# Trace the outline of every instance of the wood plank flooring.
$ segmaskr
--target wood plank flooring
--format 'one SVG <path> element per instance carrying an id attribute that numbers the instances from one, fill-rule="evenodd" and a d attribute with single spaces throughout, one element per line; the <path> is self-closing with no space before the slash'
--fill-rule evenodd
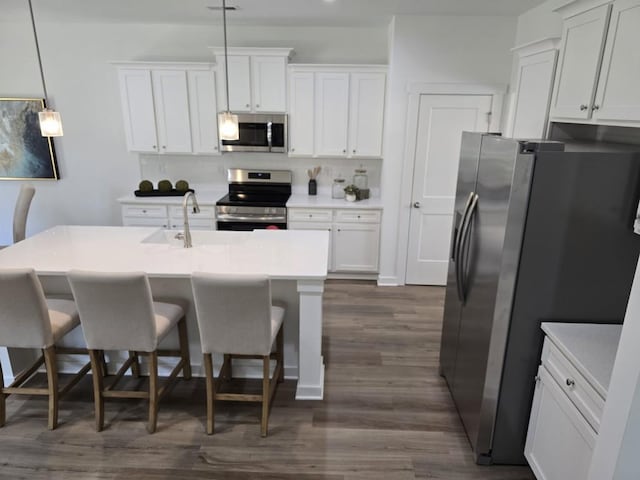
<path id="1" fill-rule="evenodd" d="M 204 379 L 180 381 L 160 405 L 157 433 L 150 435 L 145 431 L 146 403 L 133 400 L 111 401 L 106 404 L 105 431 L 95 433 L 90 377 L 84 379 L 60 404 L 60 426 L 53 432 L 46 430 L 47 399 L 32 397 L 10 397 L 7 402 L 7 424 L 0 431 L 0 479 L 63 480 L 111 479 L 162 480 L 166 479 L 287 480 L 405 480 L 426 479 L 461 480 L 534 480 L 528 467 L 478 467 L 473 462 L 470 448 L 443 379 L 438 374 L 438 357 L 444 289 L 431 287 L 378 287 L 371 282 L 328 281 L 325 296 L 324 355 L 326 367 L 325 401 L 294 401 L 295 384 L 289 380 L 279 387 L 271 415 L 269 438 L 260 438 L 259 405 L 224 403 L 217 404 L 215 436 L 204 435 L 206 415 Z M 45 377 L 39 376 L 33 383 L 42 383 Z"/>

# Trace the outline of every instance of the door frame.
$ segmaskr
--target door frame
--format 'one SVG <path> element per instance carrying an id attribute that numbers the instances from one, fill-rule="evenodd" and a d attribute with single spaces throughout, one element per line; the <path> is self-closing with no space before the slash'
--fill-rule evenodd
<path id="1" fill-rule="evenodd" d="M 416 155 L 419 118 L 420 96 L 425 95 L 477 95 L 492 96 L 491 110 L 492 114 L 489 130 L 491 132 L 501 132 L 501 123 L 503 102 L 507 87 L 502 84 L 472 84 L 411 82 L 408 86 L 408 100 L 405 143 L 403 156 L 400 204 L 398 227 L 398 250 L 396 269 L 400 286 L 406 284 L 406 272 L 408 257 L 408 250 L 410 231 L 410 219 L 413 189 L 413 181 Z"/>

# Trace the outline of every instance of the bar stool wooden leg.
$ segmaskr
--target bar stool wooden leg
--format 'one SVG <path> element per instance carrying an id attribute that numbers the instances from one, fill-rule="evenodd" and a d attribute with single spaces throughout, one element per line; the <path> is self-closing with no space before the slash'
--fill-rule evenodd
<path id="1" fill-rule="evenodd" d="M 203 359 L 205 369 L 206 389 L 207 415 L 207 421 L 206 430 L 208 435 L 214 434 L 215 422 L 215 379 L 213 375 L 213 367 L 212 354 L 204 354 Z"/>
<path id="2" fill-rule="evenodd" d="M 179 338 L 181 357 L 184 363 L 183 368 L 183 379 L 191 379 L 192 372 L 191 371 L 190 359 L 189 350 L 187 330 L 186 323 L 186 317 L 183 317 L 178 323 L 178 328 Z"/>
<path id="3" fill-rule="evenodd" d="M 50 431 L 56 428 L 58 420 L 58 385 L 57 364 L 56 360 L 55 347 L 51 346 L 43 350 L 47 375 L 48 385 L 48 396 L 49 400 L 48 417 L 48 427 Z"/>
<path id="4" fill-rule="evenodd" d="M 134 351 L 129 351 L 129 358 L 132 358 L 131 369 L 132 374 L 134 378 L 139 378 L 140 376 L 140 367 L 139 358 L 136 352 Z"/>
<path id="5" fill-rule="evenodd" d="M 157 351 L 149 353 L 149 418 L 147 430 L 150 434 L 156 432 L 158 409 L 159 394 L 158 387 L 158 358 Z"/>
<path id="6" fill-rule="evenodd" d="M 269 411 L 270 389 L 270 356 L 263 356 L 263 378 L 262 401 L 261 433 L 261 437 L 266 437 L 268 433 L 268 419 Z"/>
<path id="7" fill-rule="evenodd" d="M 228 354 L 223 354 L 223 364 L 220 373 L 220 377 L 226 381 L 230 381 L 232 377 L 232 355 Z"/>
<path id="8" fill-rule="evenodd" d="M 3 427 L 6 421 L 6 396 L 3 392 L 4 388 L 4 381 L 2 365 L 0 361 L 0 427 Z"/>
<path id="9" fill-rule="evenodd" d="M 96 431 L 102 431 L 104 424 L 104 408 L 103 385 L 103 376 L 102 367 L 103 369 L 101 358 L 102 352 L 97 350 L 89 350 L 89 353 L 91 364 L 93 383 L 95 412 Z"/>
<path id="10" fill-rule="evenodd" d="M 279 374 L 277 380 L 278 383 L 282 383 L 284 380 L 284 348 L 283 331 L 283 327 L 281 327 L 277 335 L 276 340 L 276 344 L 277 352 L 276 359 L 277 363 L 276 367 L 280 364 Z"/>

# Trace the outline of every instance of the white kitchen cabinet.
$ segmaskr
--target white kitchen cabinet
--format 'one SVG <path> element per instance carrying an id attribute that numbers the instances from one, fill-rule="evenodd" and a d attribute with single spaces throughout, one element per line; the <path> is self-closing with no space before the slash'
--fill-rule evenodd
<path id="1" fill-rule="evenodd" d="M 313 156 L 314 152 L 314 130 L 315 120 L 314 116 L 315 112 L 314 99 L 314 74 L 311 72 L 293 72 L 289 78 L 289 116 L 288 120 L 289 142 L 289 151 L 291 155 L 300 156 Z"/>
<path id="2" fill-rule="evenodd" d="M 640 122 L 640 0 L 618 0 L 613 4 L 610 23 L 599 80 L 595 103 L 593 107 L 593 117 L 596 122 L 617 121 L 625 121 Z"/>
<path id="3" fill-rule="evenodd" d="M 288 208 L 288 228 L 295 230 L 327 230 L 331 232 L 328 270 L 333 273 L 360 274 L 376 273 L 378 270 L 381 211 L 376 209 L 341 209 L 319 208 Z"/>
<path id="4" fill-rule="evenodd" d="M 128 150 L 134 152 L 169 154 L 213 154 L 218 152 L 217 137 L 217 108 L 215 100 L 215 78 L 211 65 L 207 64 L 166 63 L 156 64 L 141 62 L 135 63 L 117 64 L 121 95 L 125 132 Z"/>
<path id="5" fill-rule="evenodd" d="M 384 108 L 386 85 L 386 75 L 382 73 L 352 73 L 350 79 L 350 103 L 349 126 L 349 157 L 382 157 L 382 146 L 384 115 Z"/>
<path id="6" fill-rule="evenodd" d="M 149 202 L 144 204 L 145 200 L 120 200 L 121 206 L 122 222 L 124 226 L 149 226 L 160 227 L 166 229 L 182 230 L 184 227 L 184 218 L 181 204 L 182 198 L 180 197 L 173 201 L 167 199 L 163 201 L 158 199 L 158 197 L 153 197 Z M 192 230 L 216 230 L 215 209 L 215 205 L 202 206 L 201 204 L 199 213 L 188 212 L 189 221 L 189 225 Z"/>
<path id="7" fill-rule="evenodd" d="M 336 157 L 345 158 L 382 158 L 382 150 L 386 81 L 386 68 L 381 66 L 351 65 L 296 65 L 290 67 L 289 74 L 290 96 L 290 113 L 289 122 L 290 156 Z"/>
<path id="8" fill-rule="evenodd" d="M 285 48 L 230 48 L 228 57 L 229 79 L 229 109 L 233 112 L 260 112 L 283 113 L 287 111 L 287 63 L 293 49 Z M 224 48 L 212 48 L 221 78 L 225 79 L 225 70 Z M 220 80 L 218 90 L 219 104 L 226 109 L 226 99 L 225 82 Z"/>
<path id="9" fill-rule="evenodd" d="M 640 82 L 640 51 L 637 47 L 640 43 L 640 0 L 620 0 L 596 2 L 592 0 L 581 8 L 588 8 L 600 4 L 585 11 L 579 11 L 583 2 L 573 2 L 556 10 L 564 16 L 563 35 L 551 111 L 551 120 L 564 121 L 579 121 L 583 123 L 640 126 L 640 90 L 636 87 Z"/>

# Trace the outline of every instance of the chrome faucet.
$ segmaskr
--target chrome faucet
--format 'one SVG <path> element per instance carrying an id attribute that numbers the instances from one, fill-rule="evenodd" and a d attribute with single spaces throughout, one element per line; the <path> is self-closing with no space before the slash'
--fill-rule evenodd
<path id="1" fill-rule="evenodd" d="M 184 241 L 184 248 L 192 248 L 192 241 L 189 224 L 189 220 L 187 208 L 189 198 L 192 198 L 192 203 L 193 213 L 199 213 L 200 209 L 194 192 L 188 191 L 183 198 L 184 229 L 183 239 Z"/>

